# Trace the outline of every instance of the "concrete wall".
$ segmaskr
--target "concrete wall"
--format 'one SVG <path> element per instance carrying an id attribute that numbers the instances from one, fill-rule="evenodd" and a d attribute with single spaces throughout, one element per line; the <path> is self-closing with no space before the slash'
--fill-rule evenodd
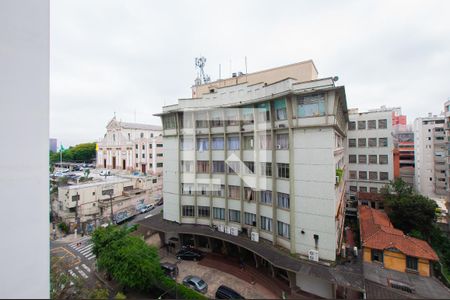
<path id="1" fill-rule="evenodd" d="M 163 215 L 164 219 L 177 222 L 180 222 L 180 200 L 179 190 L 180 186 L 178 169 L 179 167 L 179 146 L 178 139 L 179 138 L 175 137 L 168 136 L 163 139 L 164 146 L 165 145 L 163 174 L 164 180 L 163 192 L 164 202 Z"/>

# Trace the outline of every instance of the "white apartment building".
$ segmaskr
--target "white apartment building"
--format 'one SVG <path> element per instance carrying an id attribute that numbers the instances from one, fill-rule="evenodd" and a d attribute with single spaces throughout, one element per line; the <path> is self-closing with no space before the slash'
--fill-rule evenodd
<path id="1" fill-rule="evenodd" d="M 97 179 L 79 184 L 63 186 L 58 188 L 58 198 L 53 204 L 53 209 L 58 217 L 64 222 L 69 225 L 71 229 L 75 228 L 78 217 L 79 227 L 85 232 L 93 229 L 103 223 L 111 221 L 111 212 L 115 221 L 119 222 L 138 213 L 140 208 L 145 204 L 154 202 L 154 195 L 160 193 L 162 186 L 162 178 L 155 176 L 133 176 L 109 176 L 103 179 Z"/>
<path id="2" fill-rule="evenodd" d="M 289 76 L 284 77 L 283 67 L 265 71 L 258 72 L 258 81 L 253 78 L 254 74 L 241 75 L 248 78 L 225 79 L 231 84 L 211 83 L 208 88 L 194 88 L 197 98 L 179 99 L 178 104 L 163 107 L 162 119 L 165 150 L 164 163 L 164 204 L 163 219 L 188 226 L 192 224 L 217 227 L 219 231 L 244 237 L 262 245 L 268 243 L 286 250 L 283 259 L 290 259 L 289 254 L 325 263 L 334 262 L 341 249 L 345 201 L 345 157 L 344 153 L 348 120 L 345 87 L 335 85 L 336 78 L 317 79 L 317 72 L 311 60 L 289 66 Z M 297 278 L 288 272 L 283 278 L 289 278 L 291 284 L 326 297 L 330 297 L 333 289 L 329 282 L 297 273 Z M 265 263 L 278 265 L 263 255 L 257 252 Z M 214 249 L 213 242 L 209 239 L 205 248 Z M 166 232 L 167 239 L 174 232 Z M 195 231 L 189 230 L 190 234 L 196 235 Z"/>
<path id="3" fill-rule="evenodd" d="M 348 182 L 347 186 L 349 195 L 351 200 L 355 196 L 357 192 L 368 193 L 380 193 L 381 190 L 389 181 L 394 179 L 394 170 L 393 153 L 394 147 L 392 134 L 393 130 L 392 122 L 395 115 L 401 114 L 399 108 L 392 108 L 380 107 L 382 108 L 360 113 L 355 109 L 349 110 L 348 136 L 348 144 L 346 160 L 348 164 Z"/>
<path id="4" fill-rule="evenodd" d="M 433 198 L 447 195 L 448 182 L 446 173 L 447 167 L 447 153 L 444 128 L 445 124 L 445 120 L 443 116 L 434 116 L 430 113 L 428 117 L 416 118 L 414 122 L 415 160 L 415 189 L 421 194 L 428 197 Z"/>
<path id="5" fill-rule="evenodd" d="M 97 155 L 97 168 L 120 169 L 118 170 L 138 171 L 150 174 L 161 174 L 163 165 L 163 155 L 162 128 L 159 126 L 135 123 L 130 123 L 119 121 L 115 117 L 106 125 L 107 131 L 104 136 L 98 144 Z"/>

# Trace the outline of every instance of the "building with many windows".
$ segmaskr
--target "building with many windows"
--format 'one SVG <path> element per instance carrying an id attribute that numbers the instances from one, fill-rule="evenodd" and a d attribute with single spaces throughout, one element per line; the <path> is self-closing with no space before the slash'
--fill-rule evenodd
<path id="1" fill-rule="evenodd" d="M 130 123 L 119 121 L 114 117 L 107 125 L 107 131 L 103 139 L 98 143 L 97 158 L 97 168 L 103 168 L 134 171 L 139 171 L 146 174 L 161 174 L 163 165 L 163 155 L 162 128 L 159 126 L 135 123 Z"/>
<path id="2" fill-rule="evenodd" d="M 381 189 L 394 178 L 393 139 L 393 123 L 401 113 L 400 108 L 390 108 L 383 107 L 366 112 L 359 113 L 357 108 L 349 111 L 347 160 L 348 166 L 348 183 L 347 187 L 350 200 L 369 201 L 366 199 L 356 199 L 357 193 L 361 191 L 361 195 L 367 195 L 367 193 L 380 193 Z M 378 208 L 378 202 L 372 201 L 374 207 Z"/>
<path id="3" fill-rule="evenodd" d="M 171 231 L 171 222 L 166 227 L 150 218 L 141 224 L 162 231 L 166 243 L 179 238 L 182 243 L 192 243 L 196 246 L 214 251 L 219 243 L 230 242 L 229 247 L 239 247 L 239 252 L 252 250 L 257 266 L 261 264 L 271 268 L 273 276 L 285 279 L 292 288 L 296 287 L 326 297 L 333 297 L 336 285 L 320 276 L 302 272 L 298 269 L 304 263 L 294 257 L 319 262 L 308 269 L 321 268 L 335 261 L 341 249 L 345 201 L 345 172 L 346 166 L 344 154 L 348 120 L 345 87 L 335 85 L 336 78 L 317 79 L 317 72 L 312 60 L 216 82 L 192 89 L 196 98 L 180 99 L 177 104 L 163 107 L 162 117 L 165 152 L 164 161 L 164 199 L 163 222 L 171 221 L 182 225 Z M 210 227 L 218 229 L 211 233 Z"/>
<path id="4" fill-rule="evenodd" d="M 447 155 L 444 126 L 445 122 L 444 116 L 434 116 L 430 113 L 428 117 L 416 118 L 414 122 L 415 152 L 415 188 L 417 192 L 431 198 L 445 197 L 447 194 Z"/>

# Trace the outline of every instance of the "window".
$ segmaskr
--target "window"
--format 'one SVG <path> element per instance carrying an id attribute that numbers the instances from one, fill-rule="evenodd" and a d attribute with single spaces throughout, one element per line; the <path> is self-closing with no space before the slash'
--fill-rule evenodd
<path id="1" fill-rule="evenodd" d="M 379 120 L 378 121 L 378 128 L 381 129 L 386 129 L 387 127 L 387 119 L 381 119 Z"/>
<path id="2" fill-rule="evenodd" d="M 260 191 L 260 202 L 266 204 L 271 205 L 272 203 L 272 191 L 267 190 L 264 190 Z"/>
<path id="3" fill-rule="evenodd" d="M 408 269 L 417 271 L 418 269 L 418 259 L 416 257 L 406 256 L 406 268 Z"/>
<path id="4" fill-rule="evenodd" d="M 113 134 L 113 141 L 115 141 L 115 134 Z"/>
<path id="5" fill-rule="evenodd" d="M 349 163 L 356 163 L 356 155 L 349 155 Z"/>
<path id="6" fill-rule="evenodd" d="M 176 128 L 176 116 L 173 114 L 169 115 L 163 116 L 163 125 L 164 129 L 172 129 Z"/>
<path id="7" fill-rule="evenodd" d="M 229 126 L 234 126 L 239 125 L 239 120 L 238 122 L 239 114 L 238 109 L 234 109 L 230 108 L 232 109 L 226 109 L 225 112 L 226 124 Z"/>
<path id="8" fill-rule="evenodd" d="M 153 179 L 152 182 L 153 183 L 157 183 L 157 179 Z"/>
<path id="9" fill-rule="evenodd" d="M 388 142 L 387 138 L 379 138 L 379 147 L 386 147 L 388 146 Z"/>
<path id="10" fill-rule="evenodd" d="M 212 192 L 211 190 L 212 196 L 217 197 L 223 197 L 225 194 L 225 185 L 219 185 L 213 184 L 212 187 Z"/>
<path id="11" fill-rule="evenodd" d="M 377 155 L 369 155 L 369 164 L 377 164 Z"/>
<path id="12" fill-rule="evenodd" d="M 272 219 L 267 217 L 261 216 L 261 229 L 264 230 L 268 231 L 272 231 Z"/>
<path id="13" fill-rule="evenodd" d="M 162 168 L 163 167 L 163 163 L 157 163 L 157 168 Z"/>
<path id="14" fill-rule="evenodd" d="M 348 130 L 355 130 L 356 128 L 356 122 L 354 121 L 350 121 L 352 122 L 348 122 Z"/>
<path id="15" fill-rule="evenodd" d="M 244 136 L 243 139 L 244 145 L 244 149 L 247 150 L 252 150 L 254 146 L 254 137 L 252 136 Z"/>
<path id="16" fill-rule="evenodd" d="M 79 195 L 75 195 L 73 196 L 72 197 L 72 201 L 79 201 L 80 200 L 80 196 Z M 105 194 L 103 193 L 103 195 L 107 195 Z M 104 190 L 103 192 L 105 192 Z"/>
<path id="17" fill-rule="evenodd" d="M 261 172 L 261 176 L 272 176 L 272 165 L 271 163 L 263 162 L 261 164 L 260 162 Z"/>
<path id="18" fill-rule="evenodd" d="M 289 239 L 290 237 L 290 225 L 282 222 L 278 221 L 278 235 Z"/>
<path id="19" fill-rule="evenodd" d="M 225 209 L 223 208 L 219 208 L 213 207 L 213 218 L 219 220 L 225 220 Z"/>
<path id="20" fill-rule="evenodd" d="M 358 121 L 358 130 L 365 130 L 366 128 L 366 121 Z"/>
<path id="21" fill-rule="evenodd" d="M 366 138 L 358 138 L 358 147 L 366 147 Z"/>
<path id="22" fill-rule="evenodd" d="M 379 164 L 388 164 L 388 155 L 379 155 Z"/>
<path id="23" fill-rule="evenodd" d="M 223 150 L 224 148 L 224 138 L 222 137 L 214 137 L 212 138 L 211 149 L 214 150 Z"/>
<path id="24" fill-rule="evenodd" d="M 193 167 L 193 163 L 195 162 L 191 161 L 181 161 L 181 166 L 182 172 L 184 172 L 189 173 L 194 171 Z"/>
<path id="25" fill-rule="evenodd" d="M 370 187 L 370 193 L 378 193 L 378 188 L 374 187 Z"/>
<path id="26" fill-rule="evenodd" d="M 213 161 L 212 168 L 212 173 L 224 173 L 225 171 L 225 165 L 224 161 Z"/>
<path id="27" fill-rule="evenodd" d="M 145 150 L 145 144 L 142 144 L 142 150 Z"/>
<path id="28" fill-rule="evenodd" d="M 253 189 L 249 187 L 245 187 L 244 190 L 244 199 L 248 201 L 251 201 L 256 199 L 256 193 Z"/>
<path id="29" fill-rule="evenodd" d="M 244 162 L 245 166 L 244 171 L 245 174 L 254 174 L 254 162 Z"/>
<path id="30" fill-rule="evenodd" d="M 235 199 L 240 199 L 240 187 L 238 186 L 229 185 L 228 188 L 228 198 Z"/>
<path id="31" fill-rule="evenodd" d="M 138 148 L 138 144 L 136 144 L 135 147 L 136 150 L 140 149 Z"/>
<path id="32" fill-rule="evenodd" d="M 229 138 L 228 136 L 227 142 L 228 150 L 239 150 L 240 146 L 239 136 L 230 136 Z"/>
<path id="33" fill-rule="evenodd" d="M 372 180 L 378 180 L 378 174 L 377 172 L 369 171 L 369 179 Z"/>
<path id="34" fill-rule="evenodd" d="M 138 156 L 139 157 L 137 152 L 135 155 L 137 160 Z"/>
<path id="35" fill-rule="evenodd" d="M 235 222 L 239 223 L 240 221 L 240 211 L 236 210 L 234 210 L 230 209 L 229 212 L 229 221 L 231 222 Z"/>
<path id="36" fill-rule="evenodd" d="M 368 128 L 369 129 L 376 129 L 376 120 L 370 120 L 367 122 Z"/>
<path id="37" fill-rule="evenodd" d="M 360 186 L 360 192 L 367 192 L 367 187 L 363 186 Z"/>
<path id="38" fill-rule="evenodd" d="M 191 137 L 187 138 L 188 137 L 182 137 L 180 143 L 181 141 L 181 150 L 192 150 L 194 149 L 193 144 L 193 139 Z"/>
<path id="39" fill-rule="evenodd" d="M 194 215 L 194 206 L 190 205 L 183 205 L 182 208 L 182 216 L 185 217 L 193 217 Z"/>
<path id="40" fill-rule="evenodd" d="M 208 120 L 206 112 L 197 112 L 195 116 L 196 126 L 198 128 L 208 128 Z"/>
<path id="41" fill-rule="evenodd" d="M 289 209 L 290 207 L 290 195 L 285 193 L 282 193 L 278 192 L 277 195 L 277 206 L 280 208 Z"/>
<path id="42" fill-rule="evenodd" d="M 145 153 L 142 153 L 142 157 L 144 160 L 145 157 Z"/>
<path id="43" fill-rule="evenodd" d="M 285 120 L 287 119 L 286 104 L 284 97 L 283 99 L 279 99 L 274 101 L 274 107 L 277 121 L 278 120 Z"/>
<path id="44" fill-rule="evenodd" d="M 152 149 L 152 144 L 149 144 L 149 149 Z"/>
<path id="45" fill-rule="evenodd" d="M 208 206 L 198 206 L 198 217 L 209 217 L 210 215 L 210 207 Z"/>
<path id="46" fill-rule="evenodd" d="M 379 176 L 380 174 L 380 180 L 388 180 L 388 172 L 380 172 Z"/>
<path id="47" fill-rule="evenodd" d="M 258 121 L 263 123 L 266 122 L 270 121 L 270 107 L 269 103 L 261 103 L 257 105 L 257 109 Z"/>
<path id="48" fill-rule="evenodd" d="M 163 153 L 157 153 L 157 157 L 163 157 Z"/>
<path id="49" fill-rule="evenodd" d="M 197 187 L 197 195 L 202 196 L 208 196 L 209 194 L 209 188 L 208 184 L 198 184 Z"/>
<path id="50" fill-rule="evenodd" d="M 197 161 L 197 173 L 209 173 L 210 169 L 209 171 L 209 161 Z"/>
<path id="51" fill-rule="evenodd" d="M 356 179 L 357 177 L 357 172 L 352 170 L 350 171 L 349 172 L 349 178 L 352 179 Z"/>
<path id="52" fill-rule="evenodd" d="M 279 163 L 277 163 L 277 177 L 280 178 L 289 178 L 289 164 Z"/>
<path id="53" fill-rule="evenodd" d="M 368 146 L 371 147 L 377 147 L 377 138 L 368 138 Z"/>
<path id="54" fill-rule="evenodd" d="M 153 132 L 152 134 L 151 132 L 150 137 L 153 138 L 154 136 Z"/>
<path id="55" fill-rule="evenodd" d="M 365 171 L 359 171 L 359 179 L 366 180 L 367 178 L 367 172 Z"/>
<path id="56" fill-rule="evenodd" d="M 277 134 L 277 149 L 288 149 L 289 147 L 289 135 L 287 134 Z"/>
<path id="57" fill-rule="evenodd" d="M 312 94 L 314 95 L 302 96 L 298 96 L 297 99 L 298 107 L 298 111 L 297 113 L 298 117 L 306 117 L 321 116 L 325 115 L 325 105 L 324 94 Z"/>
<path id="58" fill-rule="evenodd" d="M 163 144 L 156 144 L 156 147 L 161 148 L 163 147 Z"/>
<path id="59" fill-rule="evenodd" d="M 350 192 L 357 192 L 357 186 L 350 186 L 349 188 Z"/>
<path id="60" fill-rule="evenodd" d="M 253 107 L 245 107 L 243 108 L 242 109 L 242 114 L 243 124 L 253 124 L 254 122 Z"/>
<path id="61" fill-rule="evenodd" d="M 144 138 L 144 133 L 140 133 L 140 137 L 143 138 Z"/>
<path id="62" fill-rule="evenodd" d="M 256 226 L 256 214 L 245 212 L 244 213 L 244 223 L 247 225 Z"/>
<path id="63" fill-rule="evenodd" d="M 375 249 L 371 249 L 371 255 L 372 261 L 384 262 L 383 261 L 383 251 Z"/>
<path id="64" fill-rule="evenodd" d="M 240 162 L 238 161 L 229 161 L 227 162 L 228 168 L 227 173 L 230 174 L 235 174 L 240 173 Z"/>
<path id="65" fill-rule="evenodd" d="M 211 126 L 214 127 L 222 127 L 223 125 L 222 116 L 221 111 L 212 111 L 211 114 Z"/>
<path id="66" fill-rule="evenodd" d="M 194 187 L 192 183 L 183 183 L 181 184 L 182 194 L 185 195 L 193 195 Z"/>
<path id="67" fill-rule="evenodd" d="M 263 134 L 259 136 L 260 148 L 261 149 L 272 149 L 272 140 L 271 135 L 270 135 Z"/>
<path id="68" fill-rule="evenodd" d="M 131 135 L 132 134 L 128 133 L 128 141 L 132 140 L 131 139 Z"/>
<path id="69" fill-rule="evenodd" d="M 209 149 L 209 142 L 208 138 L 197 138 L 197 150 L 201 152 Z"/>
<path id="70" fill-rule="evenodd" d="M 348 141 L 349 147 L 354 148 L 352 147 L 356 147 L 356 139 L 349 139 Z"/>
<path id="71" fill-rule="evenodd" d="M 358 163 L 361 164 L 366 164 L 367 162 L 367 156 L 365 155 L 358 155 Z"/>

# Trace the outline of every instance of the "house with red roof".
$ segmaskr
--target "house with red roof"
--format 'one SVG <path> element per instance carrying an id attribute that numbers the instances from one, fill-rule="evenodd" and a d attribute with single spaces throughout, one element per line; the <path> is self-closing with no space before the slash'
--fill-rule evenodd
<path id="1" fill-rule="evenodd" d="M 394 228 L 387 215 L 384 211 L 377 210 L 361 204 L 358 209 L 361 243 L 363 250 L 363 259 L 365 263 L 380 264 L 383 268 L 403 272 L 407 272 L 429 277 L 431 272 L 431 266 L 430 262 L 439 260 L 438 256 L 428 243 L 422 240 L 405 235 L 401 230 Z"/>

